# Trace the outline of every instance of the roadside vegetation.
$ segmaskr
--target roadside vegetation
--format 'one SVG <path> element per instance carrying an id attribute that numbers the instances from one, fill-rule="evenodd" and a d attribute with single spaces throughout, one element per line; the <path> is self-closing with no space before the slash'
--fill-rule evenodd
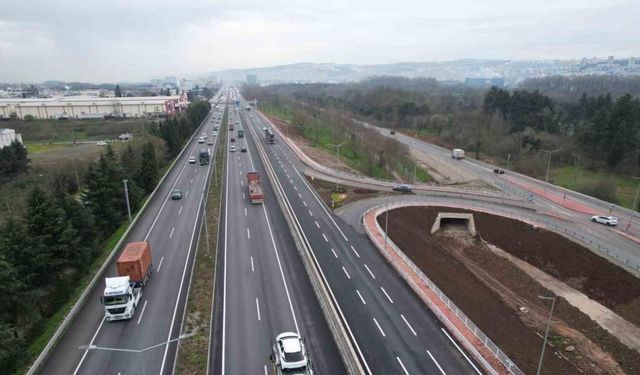
<path id="1" fill-rule="evenodd" d="M 213 160 L 215 161 L 206 206 L 206 223 L 208 231 L 208 240 L 206 234 L 204 224 L 201 228 L 187 305 L 185 325 L 183 327 L 183 334 L 194 333 L 193 337 L 180 341 L 176 369 L 176 374 L 207 374 L 207 368 L 208 348 L 211 327 L 210 325 L 211 309 L 213 305 L 215 282 L 215 274 L 218 250 L 218 231 L 222 198 L 225 162 L 227 155 L 225 151 L 226 147 L 226 137 L 227 111 L 226 108 L 218 135 L 219 141 Z"/>
<path id="2" fill-rule="evenodd" d="M 140 143 L 117 144 L 115 148 L 108 144 L 97 157 L 86 161 L 86 168 L 79 171 L 76 164 L 61 162 L 50 169 L 32 171 L 28 162 L 28 154 L 23 154 L 28 163 L 14 172 L 1 174 L 2 190 L 10 192 L 10 202 L 5 195 L 6 214 L 0 224 L 0 292 L 4 296 L 0 301 L 0 367 L 3 373 L 12 373 L 25 366 L 40 352 L 76 299 L 86 285 L 104 257 L 119 239 L 127 224 L 127 209 L 122 180 L 128 179 L 129 198 L 133 215 L 137 211 L 159 180 L 161 170 L 166 169 L 173 155 L 169 154 L 162 134 L 158 128 L 152 132 L 159 135 Z M 191 106 L 187 112 L 178 116 L 187 119 L 192 134 L 209 110 L 209 102 L 201 102 Z M 181 138 L 182 146 L 187 138 Z"/>
<path id="3" fill-rule="evenodd" d="M 444 84 L 432 79 L 409 79 L 393 77 L 376 77 L 357 83 L 333 84 L 286 84 L 253 89 L 244 96 L 261 98 L 266 111 L 281 108 L 273 113 L 297 110 L 304 105 L 308 113 L 317 108 L 324 111 L 362 119 L 379 126 L 406 133 L 449 148 L 464 148 L 469 157 L 485 160 L 539 178 L 544 178 L 549 158 L 548 151 L 560 150 L 553 154 L 551 167 L 558 169 L 551 174 L 551 182 L 594 195 L 629 208 L 633 204 L 635 192 L 625 186 L 638 174 L 640 164 L 640 91 L 637 78 L 596 77 L 578 78 L 555 77 L 524 82 L 520 89 L 510 90 L 494 87 L 488 90 L 469 88 L 461 84 Z M 564 177 L 567 166 L 588 177 L 582 186 L 577 186 Z"/>

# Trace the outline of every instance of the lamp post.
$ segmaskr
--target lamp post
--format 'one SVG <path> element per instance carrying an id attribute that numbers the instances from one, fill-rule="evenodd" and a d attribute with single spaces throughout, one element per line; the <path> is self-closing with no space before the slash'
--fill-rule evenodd
<path id="1" fill-rule="evenodd" d="M 132 221 L 130 205 L 129 198 L 128 185 L 127 187 L 128 180 L 126 179 L 123 180 L 124 185 L 124 189 L 126 198 L 127 207 L 129 220 L 130 222 Z"/>
<path id="2" fill-rule="evenodd" d="M 335 160 L 336 172 L 338 169 L 338 164 L 339 152 L 339 148 L 343 146 L 346 142 L 342 142 L 341 144 L 334 145 L 332 144 L 328 146 L 335 147 L 336 149 L 336 156 Z M 336 185 L 335 189 L 337 193 L 338 190 L 338 179 L 336 179 Z"/>
<path id="3" fill-rule="evenodd" d="M 546 328 L 543 344 L 540 356 L 538 367 L 536 373 L 536 375 L 540 375 L 543 361 L 543 358 L 546 346 L 552 315 L 553 313 L 556 300 L 556 297 L 552 297 L 540 296 L 539 294 L 538 298 L 545 300 L 550 300 L 552 301 L 552 305 L 550 311 L 547 323 Z"/>
<path id="4" fill-rule="evenodd" d="M 77 348 L 83 350 L 95 350 L 110 351 L 131 353 L 135 353 L 140 355 L 140 359 L 142 368 L 142 375 L 145 375 L 146 373 L 143 356 L 145 352 L 176 341 L 192 337 L 196 332 L 192 332 L 190 333 L 181 335 L 174 339 L 163 342 L 146 348 L 135 350 L 137 349 L 126 349 L 120 348 L 102 347 L 91 344 L 89 345 L 82 345 Z"/>
<path id="5" fill-rule="evenodd" d="M 541 151 L 549 153 L 548 164 L 546 173 L 545 182 L 549 182 L 548 181 L 550 166 L 551 158 L 552 154 L 557 152 L 561 151 L 561 148 L 551 151 L 545 150 L 541 150 Z"/>
<path id="6" fill-rule="evenodd" d="M 636 192 L 634 202 L 631 208 L 631 214 L 630 212 L 629 222 L 626 229 L 626 232 L 628 232 L 630 228 L 632 221 L 634 213 L 636 210 L 640 192 L 640 177 L 630 176 L 634 179 L 638 180 L 638 183 Z"/>

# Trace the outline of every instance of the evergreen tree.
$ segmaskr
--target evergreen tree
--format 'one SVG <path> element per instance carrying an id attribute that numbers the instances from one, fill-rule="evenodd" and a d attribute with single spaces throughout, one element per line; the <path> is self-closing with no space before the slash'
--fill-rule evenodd
<path id="1" fill-rule="evenodd" d="M 115 88 L 114 93 L 116 98 L 117 97 L 122 97 L 122 92 L 119 85 L 116 85 Z"/>
<path id="2" fill-rule="evenodd" d="M 158 181 L 159 174 L 158 165 L 156 158 L 154 145 L 151 141 L 144 144 L 141 159 L 140 166 L 136 180 L 141 187 L 146 193 L 150 193 L 155 187 Z"/>
<path id="3" fill-rule="evenodd" d="M 95 225 L 95 219 L 93 215 L 87 207 L 70 195 L 65 193 L 57 193 L 55 199 L 65 213 L 66 218 L 72 226 L 77 231 L 78 243 L 76 250 L 75 248 L 76 255 L 71 262 L 74 267 L 79 270 L 90 262 L 99 250 L 97 244 L 98 232 Z"/>
<path id="4" fill-rule="evenodd" d="M 24 342 L 15 326 L 0 319 L 0 369 L 2 369 L 3 373 L 12 373 L 21 362 L 25 355 Z"/>

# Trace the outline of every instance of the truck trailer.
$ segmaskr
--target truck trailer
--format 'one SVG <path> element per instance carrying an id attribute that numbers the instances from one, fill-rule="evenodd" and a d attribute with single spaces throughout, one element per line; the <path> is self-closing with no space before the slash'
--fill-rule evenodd
<path id="1" fill-rule="evenodd" d="M 260 204 L 264 202 L 264 198 L 263 191 L 261 186 L 260 179 L 258 172 L 254 171 L 247 172 L 247 182 L 249 193 L 250 200 L 252 204 Z"/>
<path id="2" fill-rule="evenodd" d="M 148 281 L 151 275 L 153 268 L 150 246 L 148 242 L 132 242 L 127 245 L 119 257 L 116 265 L 118 276 L 105 278 L 105 289 L 101 301 L 105 308 L 105 316 L 107 321 L 130 319 L 134 316 L 142 295 L 142 289 Z"/>
<path id="3" fill-rule="evenodd" d="M 199 151 L 199 165 L 209 165 L 210 163 L 210 154 L 209 149 L 206 149 L 204 148 Z"/>

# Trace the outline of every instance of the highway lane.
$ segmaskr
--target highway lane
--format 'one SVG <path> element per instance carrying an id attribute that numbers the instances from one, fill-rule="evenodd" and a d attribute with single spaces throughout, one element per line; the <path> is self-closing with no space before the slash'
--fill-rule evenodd
<path id="1" fill-rule="evenodd" d="M 99 282 L 92 292 L 91 296 L 61 341 L 53 351 L 41 372 L 48 374 L 132 374 L 141 372 L 143 360 L 135 355 L 100 351 L 83 352 L 78 349 L 79 345 L 93 344 L 101 346 L 131 349 L 140 349 L 166 341 L 168 337 L 174 337 L 179 331 L 193 250 L 193 238 L 199 222 L 197 218 L 209 168 L 187 164 L 188 156 L 196 156 L 200 146 L 195 136 L 186 146 L 186 150 L 179 158 L 160 188 L 156 197 L 130 234 L 128 241 L 148 240 L 151 245 L 155 272 L 143 292 L 142 300 L 135 317 L 129 321 L 109 322 L 104 321 L 104 309 L 99 300 L 104 288 L 104 281 Z M 172 372 L 174 344 L 143 354 L 146 373 L 159 373 L 162 367 L 166 373 Z M 183 189 L 185 195 L 182 200 L 173 201 L 168 198 L 174 187 Z M 208 116 L 198 131 L 209 130 L 213 126 Z M 105 275 L 117 275 L 114 261 Z"/>
<path id="2" fill-rule="evenodd" d="M 373 246 L 367 238 L 327 211 L 298 171 L 301 166 L 291 151 L 279 139 L 275 145 L 267 145 L 263 137 L 262 144 L 286 196 L 324 274 L 353 335 L 352 339 L 361 354 L 365 368 L 371 373 L 407 373 L 411 374 L 446 373 L 475 373 L 477 367 L 465 353 L 460 352 L 444 331 L 437 319 L 422 303 Z M 249 119 L 255 135 L 261 134 L 263 126 L 269 127 L 258 115 Z"/>
<path id="3" fill-rule="evenodd" d="M 234 132 L 229 132 L 227 139 L 235 138 L 236 152 L 227 152 L 223 218 L 219 235 L 220 240 L 217 277 L 217 301 L 214 311 L 214 329 L 212 333 L 211 355 L 209 373 L 244 374 L 270 373 L 272 369 L 269 359 L 274 338 L 277 334 L 287 331 L 299 332 L 305 341 L 312 361 L 312 366 L 318 374 L 338 374 L 346 373 L 314 295 L 290 233 L 277 203 L 261 162 L 257 157 L 250 134 L 246 133 L 244 138 L 237 138 L 237 131 L 243 127 L 236 123 Z M 266 202 L 261 205 L 252 205 L 249 200 L 245 174 L 252 169 L 260 173 Z M 240 121 L 236 111 L 231 109 L 230 122 Z M 247 146 L 248 152 L 240 152 L 241 146 Z"/>

